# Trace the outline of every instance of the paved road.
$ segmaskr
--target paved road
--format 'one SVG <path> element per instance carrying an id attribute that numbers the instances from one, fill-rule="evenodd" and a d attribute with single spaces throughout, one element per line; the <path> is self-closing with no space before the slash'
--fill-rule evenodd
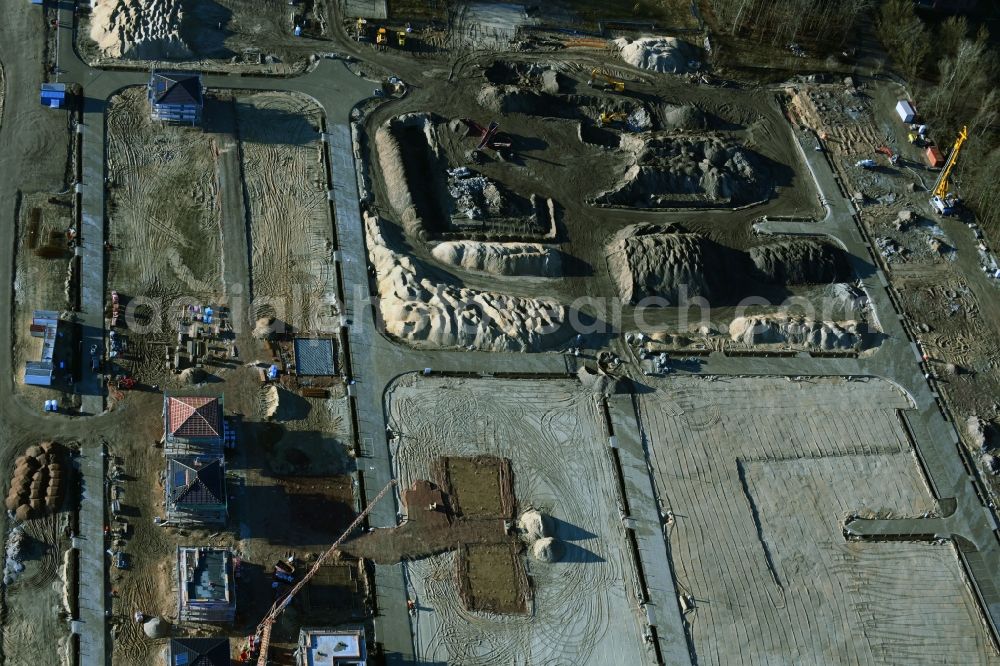
<path id="1" fill-rule="evenodd" d="M 383 392 L 395 376 L 427 367 L 448 371 L 565 373 L 568 360 L 556 354 L 527 355 L 413 351 L 395 345 L 379 334 L 369 301 L 364 234 L 360 218 L 348 119 L 353 105 L 370 94 L 372 83 L 356 78 L 340 61 L 324 60 L 312 72 L 290 80 L 227 76 L 206 76 L 208 87 L 223 88 L 293 90 L 312 96 L 324 109 L 327 121 L 341 273 L 346 290 L 345 312 L 356 383 L 352 389 L 360 415 L 358 435 L 368 456 L 362 463 L 369 498 L 392 475 L 385 433 Z M 997 593 L 1000 549 L 992 530 L 992 517 L 984 508 L 959 457 L 954 429 L 942 418 L 883 282 L 884 278 L 872 264 L 848 202 L 839 195 L 834 173 L 821 154 L 803 151 L 829 212 L 820 227 L 849 251 L 888 338 L 877 353 L 866 359 L 752 358 L 709 356 L 697 371 L 710 374 L 870 374 L 896 381 L 915 401 L 909 420 L 916 444 L 938 498 L 954 500 L 956 510 L 947 523 L 960 544 L 960 554 L 982 590 L 991 614 L 1000 618 L 1000 597 Z M 80 83 L 84 89 L 83 138 L 83 316 L 87 344 L 103 340 L 104 115 L 108 97 L 124 86 L 145 84 L 146 73 L 94 70 L 82 63 L 73 51 L 71 3 L 62 3 L 61 80 Z M 0 54 L 8 79 L 6 107 L 0 131 L 0 174 L 11 176 L 37 154 L 38 189 L 59 186 L 62 168 L 43 157 L 65 131 L 54 114 L 39 107 L 32 92 L 41 81 L 38 52 L 22 47 L 24 36 L 42 33 L 41 16 L 25 3 L 5 3 L 0 28 Z M 377 577 L 381 614 L 376 621 L 376 633 L 394 662 L 412 660 L 413 648 L 405 606 L 405 586 L 399 567 L 379 567 Z M 41 428 L 42 418 L 17 401 L 1 401 L 0 411 L 4 424 Z M 95 620 L 84 624 L 92 650 L 84 663 L 106 664 L 105 631 Z M 85 411 L 96 414 L 103 408 L 103 391 L 94 375 L 87 375 L 82 384 Z M 0 201 L 5 219 L 11 220 L 20 180 L 0 177 Z M 373 525 L 395 525 L 395 507 L 386 502 L 371 516 Z M 12 389 L 12 359 L 8 353 L 0 355 L 0 389 Z M 0 251 L 0 274 L 11 275 L 14 248 L 9 244 Z M 86 548 L 84 566 L 95 572 L 104 570 L 103 557 Z M 97 526 L 88 522 L 79 537 L 103 543 Z M 0 309 L 11 308 L 11 289 L 0 289 Z M 0 334 L 11 340 L 10 317 L 0 317 Z M 804 234 L 808 227 L 790 224 L 780 230 Z M 237 252 L 235 236 L 226 253 Z"/>

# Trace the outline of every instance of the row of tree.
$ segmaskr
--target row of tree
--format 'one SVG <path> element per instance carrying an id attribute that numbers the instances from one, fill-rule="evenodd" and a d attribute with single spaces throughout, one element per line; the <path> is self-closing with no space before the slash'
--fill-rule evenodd
<path id="1" fill-rule="evenodd" d="M 805 42 L 842 46 L 846 41 L 858 17 L 869 11 L 873 0 L 716 0 L 711 0 L 711 7 L 719 27 L 731 35 L 750 39 L 775 46 L 784 46 L 790 43 Z"/>
<path id="2" fill-rule="evenodd" d="M 999 71 L 997 51 L 990 45 L 989 36 L 984 26 L 972 37 L 965 17 L 949 17 L 935 31 L 928 27 L 915 12 L 912 0 L 887 0 L 880 9 L 876 22 L 879 37 L 894 60 L 898 69 L 909 81 L 918 101 L 918 110 L 928 122 L 942 145 L 948 147 L 962 126 L 968 126 L 969 136 L 954 178 L 965 201 L 973 209 L 982 225 L 1000 235 L 1000 94 L 997 89 Z"/>

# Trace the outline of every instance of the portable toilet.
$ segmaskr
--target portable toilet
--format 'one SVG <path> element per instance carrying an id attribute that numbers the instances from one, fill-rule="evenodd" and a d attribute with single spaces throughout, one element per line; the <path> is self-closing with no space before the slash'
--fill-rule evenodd
<path id="1" fill-rule="evenodd" d="M 926 150 L 926 158 L 929 165 L 936 168 L 942 166 L 944 162 L 944 159 L 939 149 L 935 146 L 929 146 Z"/>
<path id="2" fill-rule="evenodd" d="M 903 123 L 912 123 L 915 117 L 915 111 L 910 102 L 906 100 L 899 100 L 896 106 L 896 111 Z"/>
<path id="3" fill-rule="evenodd" d="M 66 100 L 66 83 L 45 83 L 41 85 L 40 101 L 43 106 L 56 109 L 64 107 Z"/>

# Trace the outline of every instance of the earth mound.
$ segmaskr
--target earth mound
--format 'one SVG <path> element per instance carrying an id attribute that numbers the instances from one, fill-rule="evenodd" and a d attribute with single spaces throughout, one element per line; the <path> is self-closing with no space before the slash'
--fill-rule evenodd
<path id="1" fill-rule="evenodd" d="M 674 225 L 637 224 L 627 227 L 613 236 L 607 252 L 609 270 L 618 287 L 620 296 L 628 303 L 635 304 L 648 297 L 658 297 L 666 300 L 668 305 L 675 305 L 684 298 L 704 297 L 708 299 L 721 298 L 726 294 L 726 276 L 731 260 L 724 249 L 700 234 L 684 232 Z"/>
<path id="2" fill-rule="evenodd" d="M 94 7 L 91 16 L 90 37 L 106 57 L 149 60 L 191 58 L 192 54 L 186 43 L 181 39 L 180 30 L 183 14 L 183 0 L 103 0 Z"/>
<path id="3" fill-rule="evenodd" d="M 721 206 L 746 204 L 766 198 L 771 188 L 764 169 L 758 166 L 756 156 L 741 146 L 714 136 L 630 135 L 622 137 L 621 147 L 634 154 L 634 161 L 622 178 L 612 189 L 595 197 L 594 203 L 598 205 L 640 208 L 656 208 L 680 206 Z"/>
<path id="4" fill-rule="evenodd" d="M 619 48 L 622 59 L 634 66 L 643 69 L 659 72 L 680 74 L 690 71 L 693 52 L 693 48 L 689 44 L 674 37 L 645 37 L 631 41 L 627 38 L 618 38 L 614 43 Z"/>
<path id="5" fill-rule="evenodd" d="M 862 345 L 862 338 L 859 332 L 858 323 L 854 321 L 818 321 L 785 315 L 738 317 L 730 323 L 729 328 L 731 340 L 751 345 L 776 344 L 824 350 L 842 350 L 859 349 Z"/>
<path id="6" fill-rule="evenodd" d="M 840 248 L 829 243 L 810 240 L 788 240 L 755 247 L 749 250 L 749 255 L 757 271 L 759 278 L 767 282 L 778 284 L 813 284 L 845 282 L 850 279 L 850 270 L 843 252 Z"/>

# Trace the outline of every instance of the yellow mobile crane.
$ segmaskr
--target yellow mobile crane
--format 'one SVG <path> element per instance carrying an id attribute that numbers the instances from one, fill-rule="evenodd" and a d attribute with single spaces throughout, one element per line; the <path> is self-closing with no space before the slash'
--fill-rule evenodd
<path id="1" fill-rule="evenodd" d="M 930 202 L 932 207 L 939 215 L 951 215 L 960 200 L 949 191 L 949 177 L 956 163 L 960 151 L 967 137 L 967 127 L 963 126 L 955 142 L 947 160 L 935 184 Z"/>
<path id="2" fill-rule="evenodd" d="M 616 79 L 598 68 L 594 68 L 591 72 L 588 85 L 593 87 L 597 81 L 604 81 L 605 87 L 617 92 L 621 93 L 625 91 L 625 84 L 623 81 Z"/>

